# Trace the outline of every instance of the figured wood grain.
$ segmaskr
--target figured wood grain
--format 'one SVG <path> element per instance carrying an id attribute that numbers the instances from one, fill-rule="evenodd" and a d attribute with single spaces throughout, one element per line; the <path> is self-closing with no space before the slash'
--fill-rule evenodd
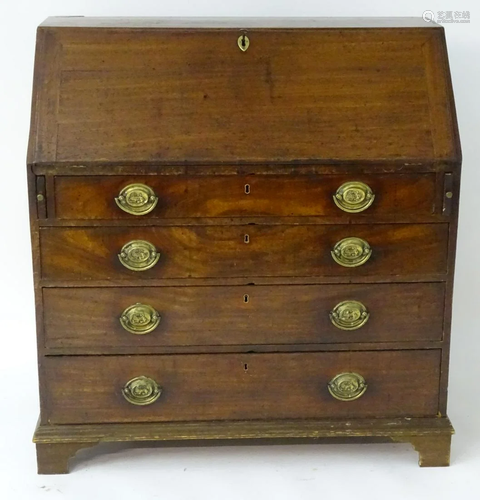
<path id="1" fill-rule="evenodd" d="M 252 277 L 259 276 L 358 276 L 380 274 L 387 275 L 446 272 L 447 244 L 447 224 L 416 225 L 412 224 L 396 225 L 357 225 L 353 228 L 346 226 L 234 226 L 123 228 L 41 228 L 40 233 L 42 252 L 42 277 L 49 279 L 104 279 L 127 278 L 147 281 L 152 278 Z M 126 269 L 120 262 L 118 256 L 123 246 L 131 240 L 147 240 L 161 253 L 160 260 L 151 270 L 137 272 Z M 374 254 L 364 266 L 353 268 L 345 268 L 334 262 L 330 252 L 339 240 L 352 236 L 363 238 L 371 245 Z M 249 243 L 245 243 L 245 235 L 249 236 Z"/>
<path id="2" fill-rule="evenodd" d="M 434 213 L 435 174 L 383 175 L 361 175 L 351 174 L 327 176 L 277 176 L 273 175 L 229 176 L 104 176 L 77 177 L 59 176 L 55 178 L 55 193 L 56 217 L 60 219 L 129 219 L 133 221 L 144 218 L 126 213 L 117 206 L 115 199 L 122 189 L 130 184 L 139 183 L 145 184 L 152 188 L 158 198 L 157 206 L 147 217 L 152 218 L 215 217 L 314 216 L 338 216 L 348 220 L 352 216 L 336 206 L 333 200 L 336 191 L 344 182 L 357 181 L 366 183 L 374 192 L 375 199 L 371 207 L 356 216 L 395 215 L 425 215 Z"/>
<path id="3" fill-rule="evenodd" d="M 49 37 L 44 51 L 37 53 L 36 64 L 39 75 L 56 74 L 56 79 L 37 78 L 35 82 L 36 101 L 52 112 L 42 116 L 41 128 L 34 123 L 28 163 L 63 161 L 93 161 L 114 162 L 137 161 L 163 162 L 188 161 L 277 161 L 304 162 L 313 159 L 352 159 L 459 160 L 459 146 L 454 136 L 454 112 L 448 91 L 449 80 L 444 70 L 447 63 L 443 47 L 444 31 L 418 28 L 374 29 L 249 29 L 250 49 L 244 53 L 237 47 L 238 29 L 180 29 L 90 28 L 86 30 L 64 27 L 44 27 L 39 29 L 39 44 Z M 430 84 L 433 75 L 436 85 Z"/>
<path id="4" fill-rule="evenodd" d="M 223 286 L 142 288 L 52 288 L 43 290 L 45 341 L 46 348 L 74 347 L 79 348 L 100 347 L 106 355 L 115 347 L 130 347 L 134 353 L 138 348 L 156 346 L 193 346 L 258 344 L 304 344 L 441 340 L 443 331 L 444 283 L 426 283 L 425 284 L 289 286 L 249 286 L 227 287 Z M 121 327 L 119 319 L 124 310 L 135 303 L 148 304 L 161 314 L 161 322 L 154 331 L 144 335 L 133 335 Z M 358 330 L 346 331 L 336 328 L 329 319 L 329 313 L 338 303 L 347 300 L 359 300 L 366 306 L 370 314 L 368 322 Z"/>
<path id="5" fill-rule="evenodd" d="M 438 409 L 439 375 L 441 350 L 423 351 L 395 351 L 253 354 L 141 356 L 110 356 L 102 358 L 100 363 L 98 357 L 49 357 L 44 359 L 48 382 L 47 388 L 49 405 L 46 415 L 50 424 L 169 421 L 184 421 L 242 419 L 348 417 L 434 416 Z M 327 384 L 336 375 L 343 372 L 355 372 L 361 374 L 369 384 L 365 395 L 355 401 L 345 402 L 336 400 L 328 393 Z M 129 380 L 140 375 L 154 378 L 164 391 L 154 404 L 141 407 L 130 404 L 124 399 L 121 390 Z"/>

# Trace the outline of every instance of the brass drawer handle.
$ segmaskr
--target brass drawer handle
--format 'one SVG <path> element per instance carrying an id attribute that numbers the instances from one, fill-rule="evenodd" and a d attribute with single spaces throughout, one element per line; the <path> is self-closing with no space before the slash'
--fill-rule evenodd
<path id="1" fill-rule="evenodd" d="M 147 241 L 141 240 L 132 240 L 123 246 L 119 255 L 118 256 L 120 261 L 125 268 L 135 271 L 144 271 L 152 268 L 158 261 L 160 257 L 160 254 L 152 244 Z"/>
<path id="2" fill-rule="evenodd" d="M 367 323 L 370 315 L 366 307 L 361 302 L 355 301 L 343 301 L 336 305 L 330 313 L 330 320 L 334 326 L 342 330 L 355 330 L 360 328 Z"/>
<path id="3" fill-rule="evenodd" d="M 115 199 L 115 201 L 119 208 L 125 212 L 134 215 L 144 215 L 149 213 L 154 209 L 158 202 L 158 198 L 149 186 L 137 183 L 135 184 L 130 184 L 123 188 Z"/>
<path id="4" fill-rule="evenodd" d="M 130 306 L 124 311 L 120 317 L 121 326 L 127 331 L 133 334 L 142 335 L 149 333 L 156 329 L 160 322 L 161 318 L 158 312 L 151 306 L 139 303 L 135 303 L 137 304 Z"/>
<path id="5" fill-rule="evenodd" d="M 367 389 L 367 385 L 365 379 L 360 375 L 356 373 L 342 373 L 335 376 L 328 384 L 328 390 L 333 397 L 341 401 L 352 401 L 361 397 Z"/>
<path id="6" fill-rule="evenodd" d="M 343 183 L 337 190 L 333 198 L 336 205 L 342 210 L 349 213 L 359 213 L 371 206 L 375 198 L 375 196 L 372 190 L 367 184 L 357 181 Z"/>
<path id="7" fill-rule="evenodd" d="M 344 267 L 355 267 L 360 266 L 366 263 L 372 255 L 372 250 L 369 244 L 363 239 L 355 237 L 349 237 L 341 240 L 335 244 L 334 248 L 331 252 L 332 257 L 335 261 L 335 262 Z"/>
<path id="8" fill-rule="evenodd" d="M 143 406 L 152 404 L 160 397 L 162 390 L 154 380 L 145 376 L 140 376 L 132 379 L 126 383 L 122 390 L 122 393 L 125 399 L 130 403 L 134 405 Z"/>

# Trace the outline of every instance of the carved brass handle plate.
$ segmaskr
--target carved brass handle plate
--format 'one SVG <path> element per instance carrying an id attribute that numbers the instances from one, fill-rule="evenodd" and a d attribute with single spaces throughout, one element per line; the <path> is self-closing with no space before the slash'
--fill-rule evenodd
<path id="1" fill-rule="evenodd" d="M 371 206 L 375 198 L 374 193 L 368 185 L 358 181 L 343 183 L 337 190 L 333 198 L 336 205 L 342 210 L 349 213 L 359 213 Z"/>
<path id="2" fill-rule="evenodd" d="M 120 317 L 121 326 L 127 331 L 133 334 L 140 335 L 149 333 L 156 329 L 160 322 L 161 318 L 158 312 L 151 306 L 139 303 L 136 304 L 129 307 L 124 311 Z"/>
<path id="3" fill-rule="evenodd" d="M 365 379 L 360 375 L 356 373 L 342 373 L 335 376 L 328 384 L 328 390 L 333 397 L 341 401 L 352 401 L 361 397 L 367 389 L 367 385 Z"/>
<path id="4" fill-rule="evenodd" d="M 144 215 L 149 213 L 154 209 L 158 202 L 158 198 L 149 186 L 137 183 L 135 184 L 130 184 L 123 188 L 115 199 L 115 201 L 119 208 L 128 213 L 134 215 Z"/>
<path id="5" fill-rule="evenodd" d="M 361 328 L 368 320 L 370 315 L 366 307 L 361 302 L 355 301 L 343 301 L 336 305 L 330 313 L 330 320 L 334 326 L 342 330 L 355 330 Z"/>
<path id="6" fill-rule="evenodd" d="M 355 237 L 349 237 L 341 240 L 335 244 L 334 248 L 331 252 L 332 257 L 335 261 L 335 262 L 344 267 L 355 267 L 360 266 L 366 263 L 372 255 L 372 250 L 369 244 L 363 239 Z"/>
<path id="7" fill-rule="evenodd" d="M 160 257 L 160 254 L 152 244 L 143 240 L 132 240 L 123 246 L 119 255 L 118 256 L 120 261 L 125 268 L 135 271 L 145 271 L 152 268 L 158 261 Z"/>
<path id="8" fill-rule="evenodd" d="M 145 376 L 140 376 L 132 379 L 126 383 L 122 390 L 122 393 L 125 399 L 130 403 L 134 405 L 143 406 L 152 404 L 160 397 L 162 390 L 154 380 Z"/>

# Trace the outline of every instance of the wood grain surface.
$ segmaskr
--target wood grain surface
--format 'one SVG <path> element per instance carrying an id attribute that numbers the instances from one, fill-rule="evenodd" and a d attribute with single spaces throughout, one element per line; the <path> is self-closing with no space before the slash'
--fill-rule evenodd
<path id="1" fill-rule="evenodd" d="M 39 29 L 34 92 L 35 96 L 29 162 L 141 162 L 276 161 L 304 162 L 312 159 L 371 160 L 403 159 L 407 162 L 431 159 L 455 161 L 461 157 L 454 132 L 454 112 L 445 65 L 444 36 L 442 30 L 414 28 L 378 29 L 249 29 L 250 47 L 245 53 L 238 48 L 239 29 L 128 29 L 45 27 Z"/>
<path id="2" fill-rule="evenodd" d="M 219 421 L 189 422 L 167 422 L 103 424 L 38 425 L 35 432 L 34 441 L 37 447 L 38 473 L 49 474 L 69 473 L 69 460 L 78 450 L 104 442 L 151 442 L 157 449 L 160 444 L 168 446 L 176 442 L 187 446 L 261 444 L 351 443 L 380 443 L 384 442 L 411 443 L 419 453 L 419 465 L 424 466 L 444 466 L 449 464 L 450 440 L 454 430 L 447 417 L 413 418 L 330 419 Z"/>
<path id="3" fill-rule="evenodd" d="M 387 215 L 408 216 L 433 214 L 435 207 L 435 174 L 357 175 L 353 173 L 349 175 L 327 175 L 277 176 L 273 175 L 227 176 L 88 176 L 82 177 L 56 176 L 55 182 L 55 216 L 60 219 L 129 219 L 133 221 L 146 218 L 223 217 L 308 216 L 339 216 L 346 220 L 364 216 Z M 123 188 L 133 183 L 142 183 L 152 188 L 158 198 L 158 203 L 154 210 L 146 216 L 137 216 L 126 213 L 117 206 L 115 199 Z M 343 211 L 334 204 L 333 197 L 342 183 L 358 181 L 368 184 L 375 196 L 373 204 L 363 212 L 352 215 Z"/>
<path id="4" fill-rule="evenodd" d="M 385 225 L 328 226 L 236 226 L 170 227 L 41 228 L 40 233 L 42 252 L 42 276 L 48 279 L 81 279 L 85 280 L 122 278 L 144 280 L 155 278 L 177 278 L 281 276 L 346 276 L 446 273 L 448 224 L 407 224 Z M 133 240 L 145 240 L 153 244 L 162 255 L 156 266 L 146 271 L 132 271 L 121 265 L 118 255 L 125 244 Z M 368 242 L 372 249 L 372 257 L 364 265 L 353 268 L 342 267 L 332 259 L 331 251 L 336 243 L 344 238 L 353 236 L 362 238 Z"/>
<path id="5" fill-rule="evenodd" d="M 46 414 L 50 424 L 217 420 L 238 419 L 348 417 L 399 417 L 434 416 L 438 408 L 440 350 L 423 351 L 397 351 L 266 354 L 135 356 L 111 356 L 100 358 L 93 356 L 48 357 L 43 360 L 49 383 L 47 388 L 49 405 Z M 355 371 L 364 377 L 368 385 L 367 392 L 357 400 L 345 402 L 332 398 L 326 385 L 336 374 Z M 126 401 L 122 394 L 122 388 L 130 379 L 142 375 L 153 378 L 163 389 L 160 399 L 148 406 L 135 406 Z"/>
<path id="6" fill-rule="evenodd" d="M 157 346 L 191 346 L 259 344 L 309 344 L 361 342 L 401 342 L 442 339 L 443 325 L 444 283 L 439 283 L 406 284 L 253 286 L 219 286 L 116 288 L 48 288 L 43 291 L 45 314 L 45 344 L 47 348 L 76 347 L 83 348 L 99 347 L 106 355 L 115 347 L 130 347 L 133 354 L 136 349 Z M 154 331 L 144 335 L 134 335 L 122 328 L 119 319 L 124 310 L 135 303 L 148 304 L 161 314 L 161 322 Z M 359 300 L 366 306 L 370 315 L 368 322 L 358 330 L 346 331 L 336 328 L 330 320 L 329 313 L 340 301 Z"/>
<path id="7" fill-rule="evenodd" d="M 80 448 L 106 439 L 114 441 L 289 437 L 376 436 L 414 444 L 424 466 L 449 464 L 451 426 L 446 416 L 453 285 L 461 164 L 461 152 L 443 27 L 417 19 L 183 19 L 49 18 L 37 31 L 28 171 L 37 329 L 41 416 L 36 438 L 40 473 L 68 472 L 68 458 Z M 158 206 L 144 218 L 125 214 L 113 199 L 129 183 L 147 183 L 158 196 Z M 336 189 L 346 181 L 365 181 L 377 196 L 372 206 L 360 214 L 345 214 L 332 202 Z M 152 305 L 162 316 L 157 330 L 142 336 L 128 334 L 118 323 L 122 310 L 138 302 Z M 117 255 L 130 240 L 149 240 L 161 254 L 156 267 L 142 273 L 123 268 Z M 340 331 L 331 324 L 328 312 L 342 300 L 359 300 L 370 310 L 369 322 L 356 331 Z M 335 243 L 346 237 L 364 238 L 373 250 L 370 260 L 358 268 L 340 267 L 330 256 Z M 154 378 L 162 388 L 161 398 L 150 406 L 132 406 L 121 394 L 125 382 L 142 374 Z M 341 372 L 357 372 L 367 380 L 367 392 L 356 401 L 340 402 L 329 394 L 326 383 Z M 242 33 L 250 38 L 250 47 L 242 53 L 236 41 Z"/>

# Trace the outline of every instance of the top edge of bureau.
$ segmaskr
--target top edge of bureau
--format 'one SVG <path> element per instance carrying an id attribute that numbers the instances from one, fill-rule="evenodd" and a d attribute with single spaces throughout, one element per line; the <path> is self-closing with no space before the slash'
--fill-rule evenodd
<path id="1" fill-rule="evenodd" d="M 297 29 L 319 28 L 323 29 L 364 28 L 430 28 L 444 29 L 433 21 L 426 22 L 422 17 L 290 17 L 98 17 L 68 16 L 66 17 L 49 17 L 41 24 L 40 28 L 132 28 L 148 29 L 150 28 L 177 29 L 187 28 L 204 29 Z"/>
<path id="2" fill-rule="evenodd" d="M 156 173 L 160 172 L 169 173 L 201 173 L 232 174 L 261 173 L 265 174 L 294 173 L 322 174 L 336 172 L 357 171 L 384 173 L 427 172 L 461 171 L 462 161 L 461 157 L 434 161 L 422 159 L 408 158 L 381 160 L 338 160 L 322 158 L 314 159 L 303 159 L 287 161 L 275 160 L 251 161 L 222 161 L 215 160 L 203 161 L 199 160 L 195 161 L 164 161 L 160 160 L 150 161 L 27 161 L 26 165 L 34 173 L 38 175 L 52 174 L 57 175 L 76 173 L 91 175 L 95 173 L 126 173 L 147 172 Z"/>

